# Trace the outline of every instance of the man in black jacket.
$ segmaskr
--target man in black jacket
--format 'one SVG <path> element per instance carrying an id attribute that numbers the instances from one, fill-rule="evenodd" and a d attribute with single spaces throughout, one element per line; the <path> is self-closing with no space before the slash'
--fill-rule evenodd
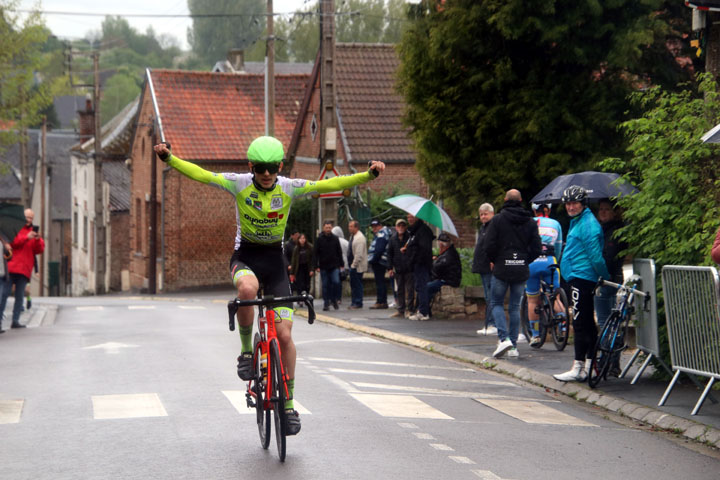
<path id="1" fill-rule="evenodd" d="M 474 252 L 472 267 L 472 273 L 480 274 L 482 279 L 485 303 L 486 307 L 485 312 L 485 328 L 476 331 L 480 335 L 497 335 L 497 330 L 496 325 L 492 315 L 491 303 L 492 281 L 492 265 L 487 256 L 485 241 L 490 222 L 494 215 L 494 207 L 489 203 L 483 203 L 478 210 L 481 224 L 478 230 L 477 240 Z"/>
<path id="2" fill-rule="evenodd" d="M 542 253 L 542 245 L 537 226 L 533 219 L 533 214 L 522 206 L 522 198 L 519 190 L 511 189 L 505 194 L 505 202 L 501 211 L 490 223 L 485 243 L 488 259 L 494 263 L 491 298 L 493 317 L 497 325 L 499 344 L 492 356 L 499 358 L 509 351 L 508 356 L 518 357 L 517 344 L 520 320 L 520 304 L 526 281 L 530 275 L 528 265 Z M 504 309 L 504 299 L 508 288 L 510 292 L 508 309 L 509 319 L 509 329 L 507 324 Z"/>
<path id="3" fill-rule="evenodd" d="M 413 266 L 413 272 L 417 297 L 417 313 L 409 317 L 412 320 L 416 320 L 425 321 L 430 319 L 429 313 L 429 301 L 427 285 L 430 280 L 430 274 L 432 266 L 432 242 L 435 237 L 430 228 L 420 219 L 414 216 L 408 213 L 407 217 L 409 225 L 408 230 L 410 238 L 406 246 L 400 250 L 410 255 L 410 262 Z"/>
<path id="4" fill-rule="evenodd" d="M 344 264 L 340 242 L 336 236 L 332 233 L 333 220 L 324 220 L 323 229 L 315 242 L 313 256 L 316 263 L 316 270 L 321 273 L 322 295 L 324 304 L 323 308 L 324 312 L 328 310 L 331 303 L 334 309 L 338 309 L 338 300 L 337 293 L 340 288 L 340 269 L 344 269 Z"/>
<path id="5" fill-rule="evenodd" d="M 428 286 L 428 295 L 431 301 L 435 294 L 441 290 L 442 286 L 448 285 L 456 288 L 460 286 L 462 277 L 462 265 L 460 257 L 448 234 L 443 231 L 438 237 L 438 242 L 439 254 L 433 263 L 432 270 L 432 279 Z"/>
<path id="6" fill-rule="evenodd" d="M 398 219 L 395 224 L 396 228 L 396 232 L 391 236 L 388 248 L 388 262 L 390 266 L 389 276 L 395 280 L 397 292 L 397 311 L 390 316 L 397 317 L 409 316 L 415 313 L 415 294 L 413 270 L 413 266 L 410 261 L 410 255 L 407 253 L 402 253 L 401 249 L 407 242 L 409 238 L 409 234 L 407 231 L 407 223 L 405 219 Z"/>

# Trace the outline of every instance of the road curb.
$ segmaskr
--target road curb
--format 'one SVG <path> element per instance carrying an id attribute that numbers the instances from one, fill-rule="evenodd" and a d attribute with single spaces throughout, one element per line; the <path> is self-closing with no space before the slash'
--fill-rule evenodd
<path id="1" fill-rule="evenodd" d="M 551 376 L 505 360 L 497 359 L 415 337 L 357 324 L 317 313 L 316 319 L 324 323 L 415 347 L 450 358 L 472 364 L 481 368 L 512 376 L 556 392 L 562 393 L 574 400 L 596 406 L 657 428 L 680 435 L 690 440 L 720 449 L 720 430 L 683 418 L 613 396 L 577 383 L 566 383 L 556 380 Z M 298 311 L 300 315 L 306 317 L 306 312 Z"/>

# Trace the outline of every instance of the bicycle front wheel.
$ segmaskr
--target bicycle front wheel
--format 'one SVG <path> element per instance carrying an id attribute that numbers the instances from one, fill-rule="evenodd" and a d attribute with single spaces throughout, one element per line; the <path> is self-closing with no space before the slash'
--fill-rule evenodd
<path id="1" fill-rule="evenodd" d="M 254 339 L 254 345 L 253 349 L 254 355 L 255 374 L 252 383 L 252 391 L 255 396 L 256 410 L 256 417 L 259 435 L 261 443 L 263 449 L 268 449 L 270 441 L 271 417 L 271 411 L 265 408 L 267 397 L 265 387 L 265 383 L 267 375 L 262 366 L 262 356 L 260 339 L 260 335 L 256 333 Z"/>
<path id="2" fill-rule="evenodd" d="M 552 307 L 551 332 L 554 344 L 557 350 L 560 351 L 564 350 L 567 344 L 569 336 L 569 331 L 570 317 L 567 297 L 565 291 L 561 288 L 557 288 L 556 295 L 553 299 Z M 561 311 L 555 308 L 558 301 L 562 306 Z"/>
<path id="3" fill-rule="evenodd" d="M 601 379 L 606 378 L 610 366 L 615 338 L 616 336 L 617 324 L 619 320 L 617 312 L 613 312 L 606 322 L 597 340 L 593 351 L 591 364 L 588 373 L 588 383 L 591 388 L 595 388 Z"/>
<path id="4" fill-rule="evenodd" d="M 280 351 L 277 340 L 273 339 L 270 344 L 269 360 L 271 372 L 269 376 L 270 388 L 272 397 L 274 418 L 275 422 L 275 434 L 278 454 L 281 461 L 285 461 L 286 451 L 286 437 L 287 415 L 285 410 L 286 396 L 285 384 L 282 367 Z"/>

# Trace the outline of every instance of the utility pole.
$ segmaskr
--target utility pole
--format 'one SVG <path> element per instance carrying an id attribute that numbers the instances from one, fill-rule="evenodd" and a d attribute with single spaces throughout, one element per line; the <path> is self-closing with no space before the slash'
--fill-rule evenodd
<path id="1" fill-rule="evenodd" d="M 330 170 L 334 169 L 336 158 L 336 144 L 337 132 L 335 122 L 334 60 L 335 46 L 334 0 L 321 0 L 320 25 L 321 40 L 320 45 L 321 50 L 320 101 L 321 105 L 320 116 L 321 133 L 320 140 L 320 149 L 321 169 Z M 318 219 L 320 224 L 326 219 L 336 219 L 338 210 L 336 198 L 320 199 L 320 214 Z"/>
<path id="2" fill-rule="evenodd" d="M 46 191 L 45 187 L 46 181 L 46 164 L 47 158 L 46 154 L 47 138 L 47 120 L 46 116 L 43 116 L 41 135 L 41 165 L 40 180 L 41 184 L 40 213 L 40 229 L 41 235 L 46 235 L 48 231 L 46 220 Z M 40 281 L 39 290 L 39 296 L 44 296 L 45 274 L 45 258 L 44 254 L 41 258 L 39 266 Z M 48 242 L 49 247 L 52 242 Z M 45 240 L 49 240 L 47 236 Z M 49 251 L 46 251 L 49 256 Z"/>
<path id="3" fill-rule="evenodd" d="M 20 111 L 19 132 L 20 173 L 21 175 L 21 202 L 24 208 L 30 208 L 31 204 L 28 160 L 28 136 L 27 129 L 25 125 L 25 111 L 26 93 L 22 84 L 19 88 L 20 102 L 21 107 Z"/>
<path id="4" fill-rule="evenodd" d="M 274 37 L 274 23 L 273 0 L 267 0 L 267 34 L 268 34 L 266 46 L 266 74 L 265 78 L 266 84 L 266 114 L 265 131 L 267 136 L 274 136 L 274 127 L 275 81 L 274 66 L 275 60 Z"/>
<path id="5" fill-rule="evenodd" d="M 104 220 L 104 199 L 103 190 L 102 157 L 100 107 L 99 53 L 97 50 L 93 55 L 94 83 L 93 88 L 94 116 L 94 159 L 95 219 L 95 266 L 96 294 L 101 294 L 105 293 L 106 252 L 106 230 Z"/>

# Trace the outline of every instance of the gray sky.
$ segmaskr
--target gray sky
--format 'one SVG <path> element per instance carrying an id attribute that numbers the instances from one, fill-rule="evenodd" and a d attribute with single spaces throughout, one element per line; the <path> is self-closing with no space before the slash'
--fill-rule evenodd
<path id="1" fill-rule="evenodd" d="M 42 11 L 97 13 L 118 15 L 129 14 L 141 14 L 150 15 L 157 14 L 157 18 L 141 17 L 127 17 L 128 23 L 140 32 L 145 32 L 148 26 L 152 24 L 156 34 L 169 34 L 175 36 L 179 41 L 182 48 L 187 49 L 186 31 L 192 22 L 190 18 L 162 18 L 163 15 L 180 14 L 188 14 L 187 0 L 124 0 L 120 3 L 116 0 L 41 0 L 40 5 Z M 74 39 L 84 38 L 87 32 L 92 30 L 99 31 L 104 16 L 57 15 L 48 13 L 44 15 L 46 24 L 53 33 L 59 37 Z M 273 8 L 277 13 L 292 12 L 305 7 L 311 0 L 273 0 Z M 22 0 L 19 8 L 28 9 L 37 4 L 38 0 Z"/>

